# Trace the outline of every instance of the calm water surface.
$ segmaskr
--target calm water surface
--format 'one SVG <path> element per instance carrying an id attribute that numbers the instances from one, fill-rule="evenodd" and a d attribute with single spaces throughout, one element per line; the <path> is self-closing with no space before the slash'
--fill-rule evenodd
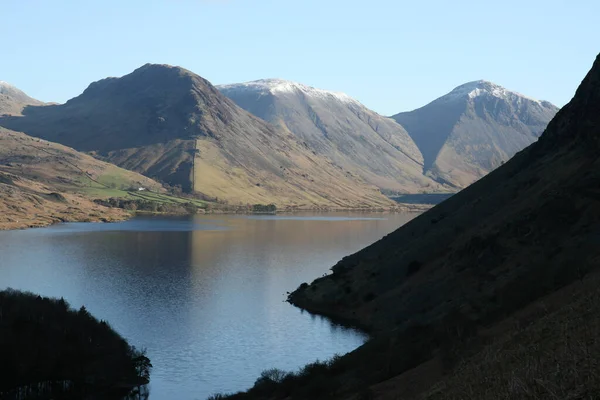
<path id="1" fill-rule="evenodd" d="M 146 348 L 154 366 L 150 399 L 203 399 L 216 392 L 230 392 L 248 389 L 263 369 L 274 368 L 296 370 L 306 363 L 351 351 L 363 343 L 366 338 L 358 332 L 333 325 L 328 321 L 301 311 L 285 302 L 286 292 L 327 272 L 337 261 L 386 235 L 413 218 L 416 214 L 319 214 L 272 216 L 202 216 L 175 218 L 144 217 L 117 224 L 68 223 L 41 229 L 0 232 L 0 290 L 9 287 L 64 298 L 74 307 L 84 306 L 98 318 L 106 320 L 134 345 Z"/>

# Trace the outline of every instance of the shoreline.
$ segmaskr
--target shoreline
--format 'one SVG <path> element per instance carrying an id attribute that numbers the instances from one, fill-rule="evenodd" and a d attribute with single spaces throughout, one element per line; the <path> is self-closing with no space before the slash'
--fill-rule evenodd
<path id="1" fill-rule="evenodd" d="M 31 221 L 26 221 L 22 223 L 18 221 L 12 222 L 13 221 L 4 222 L 0 222 L 0 232 L 5 231 L 14 231 L 49 227 L 55 225 L 63 223 L 111 223 L 122 222 L 131 219 L 132 215 L 120 217 L 106 217 L 90 218 L 90 217 L 78 219 L 78 218 L 69 219 L 57 218 L 47 221 L 43 220 Z M 18 225 L 11 225 L 16 224 Z"/>
<path id="2" fill-rule="evenodd" d="M 111 211 L 104 216 L 96 215 L 92 216 L 88 215 L 79 218 L 73 215 L 65 218 L 54 215 L 40 216 L 36 219 L 21 221 L 0 221 L 0 231 L 23 230 L 28 229 L 43 228 L 62 223 L 80 222 L 81 223 L 109 223 L 122 222 L 131 219 L 138 215 L 156 215 L 171 216 L 194 215 L 270 215 L 304 213 L 308 212 L 317 213 L 330 213 L 343 212 L 366 213 L 415 213 L 424 212 L 433 207 L 433 205 L 421 204 L 400 204 L 399 207 L 395 207 L 387 209 L 378 208 L 299 208 L 278 210 L 274 213 L 266 212 L 250 212 L 238 210 L 200 210 L 196 214 L 184 213 L 141 211 L 133 211 L 116 208 L 106 208 Z"/>

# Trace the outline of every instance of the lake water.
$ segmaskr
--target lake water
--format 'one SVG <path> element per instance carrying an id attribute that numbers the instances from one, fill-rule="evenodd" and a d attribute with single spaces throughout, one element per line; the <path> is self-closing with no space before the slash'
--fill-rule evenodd
<path id="1" fill-rule="evenodd" d="M 333 325 L 327 320 L 302 311 L 284 302 L 287 292 L 326 273 L 337 261 L 386 235 L 413 218 L 415 214 L 320 213 L 276 216 L 246 216 L 142 217 L 114 224 L 70 223 L 40 229 L 0 232 L 0 289 L 10 287 L 56 297 L 64 297 L 75 309 L 83 305 L 98 318 L 106 320 L 135 346 L 146 348 L 154 366 L 150 391 L 150 400 L 183 399 L 203 399 L 216 392 L 232 392 L 250 388 L 262 370 L 273 368 L 296 370 L 306 363 L 351 351 L 363 343 L 366 338 L 361 333 Z"/>

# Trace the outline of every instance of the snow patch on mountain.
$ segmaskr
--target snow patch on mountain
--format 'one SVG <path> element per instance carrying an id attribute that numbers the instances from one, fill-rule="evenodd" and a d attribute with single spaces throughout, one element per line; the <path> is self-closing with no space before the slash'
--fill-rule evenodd
<path id="1" fill-rule="evenodd" d="M 17 89 L 14 86 L 5 81 L 0 80 L 0 87 L 8 88 L 13 89 Z"/>
<path id="2" fill-rule="evenodd" d="M 461 85 L 452 90 L 453 91 L 437 100 L 448 101 L 467 98 L 472 99 L 483 96 L 491 96 L 507 100 L 516 100 L 525 99 L 542 105 L 541 101 L 529 97 L 513 91 L 508 90 L 503 87 L 491 82 L 483 80 L 478 80 Z"/>
<path id="3" fill-rule="evenodd" d="M 346 103 L 358 104 L 358 101 L 344 93 L 340 92 L 336 92 L 319 89 L 310 86 L 295 82 L 279 79 L 264 79 L 250 82 L 217 86 L 218 89 L 224 92 L 241 91 L 249 91 L 258 92 L 264 94 L 270 93 L 271 94 L 301 93 L 308 96 L 329 100 L 333 98 L 339 101 Z"/>

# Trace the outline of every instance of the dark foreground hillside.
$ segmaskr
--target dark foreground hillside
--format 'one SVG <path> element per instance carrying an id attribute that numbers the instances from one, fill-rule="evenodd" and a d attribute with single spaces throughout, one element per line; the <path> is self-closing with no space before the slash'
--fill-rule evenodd
<path id="1" fill-rule="evenodd" d="M 556 115 L 538 142 L 525 149 L 496 171 L 374 244 L 336 264 L 331 275 L 300 286 L 288 299 L 295 305 L 372 331 L 373 339 L 354 352 L 332 362 L 314 364 L 291 376 L 273 370 L 263 375 L 252 390 L 233 398 L 328 398 L 535 399 L 600 398 L 598 329 L 600 242 L 600 55 L 571 102 Z"/>
<path id="2" fill-rule="evenodd" d="M 0 291 L 0 399 L 110 399 L 139 398 L 146 392 L 145 386 L 149 381 L 151 365 L 149 360 L 144 354 L 131 346 L 104 321 L 99 321 L 89 314 L 83 306 L 79 311 L 72 310 L 63 299 L 57 300 L 11 290 Z"/>

